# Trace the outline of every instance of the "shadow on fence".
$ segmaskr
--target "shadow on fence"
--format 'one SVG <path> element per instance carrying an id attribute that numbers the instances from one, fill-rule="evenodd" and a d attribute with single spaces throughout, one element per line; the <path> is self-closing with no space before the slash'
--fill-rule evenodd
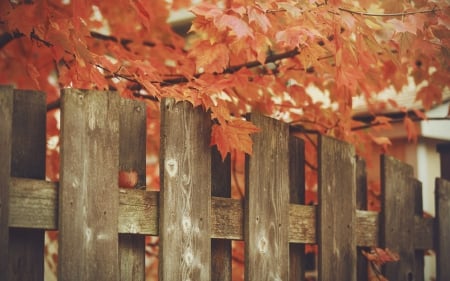
<path id="1" fill-rule="evenodd" d="M 383 269 L 388 280 L 423 280 L 423 250 L 434 249 L 437 253 L 437 281 L 450 280 L 450 267 L 446 264 L 450 259 L 450 147 L 447 143 L 437 148 L 441 154 L 443 179 L 436 179 L 436 218 L 423 218 L 422 213 L 421 183 L 414 179 L 412 167 L 384 155 L 381 162 L 382 212 L 366 211 L 365 163 L 356 159 L 354 148 L 349 144 L 327 137 L 320 136 L 318 148 L 319 162 L 318 206 L 304 205 L 304 146 L 302 141 L 290 135 L 288 125 L 258 114 L 251 114 L 248 118 L 263 131 L 254 135 L 254 154 L 246 159 L 246 201 L 230 199 L 230 161 L 222 162 L 217 152 L 209 146 L 211 120 L 207 113 L 186 103 L 176 103 L 171 100 L 161 101 L 161 192 L 119 189 L 117 179 L 119 169 L 138 171 L 138 186 L 145 185 L 146 121 L 145 104 L 121 98 L 113 92 L 63 90 L 61 100 L 61 162 L 59 183 L 45 182 L 45 138 L 46 110 L 44 93 L 21 91 L 2 86 L 0 93 L 0 280 L 43 280 L 44 230 L 59 230 L 59 253 L 58 280 L 144 280 L 145 235 L 160 235 L 160 280 L 231 280 L 231 240 L 245 240 L 245 280 L 304 280 L 304 243 L 319 244 L 318 280 L 367 280 L 367 264 L 360 253 L 360 247 L 379 246 L 399 253 L 400 261 L 386 265 Z"/>

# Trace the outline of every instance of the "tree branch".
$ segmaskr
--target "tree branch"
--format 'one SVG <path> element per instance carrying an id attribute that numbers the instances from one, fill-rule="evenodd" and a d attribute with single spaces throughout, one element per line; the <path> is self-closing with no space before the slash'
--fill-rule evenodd
<path id="1" fill-rule="evenodd" d="M 419 14 L 435 13 L 436 12 L 441 10 L 439 9 L 435 6 L 434 8 L 430 10 L 417 11 L 405 12 L 407 11 L 396 13 L 372 13 L 361 11 L 356 11 L 345 8 L 338 8 L 338 10 L 354 14 L 365 16 L 384 17 L 394 17 L 410 15 Z"/>
<path id="2" fill-rule="evenodd" d="M 404 120 L 404 118 L 397 118 L 389 121 L 385 123 L 374 123 L 353 127 L 352 126 L 351 130 L 354 131 L 362 130 L 378 126 L 385 125 L 386 123 L 391 124 L 402 123 Z M 430 117 L 426 119 L 423 119 L 419 117 L 415 116 L 411 117 L 409 117 L 412 121 L 416 122 L 425 121 L 441 121 L 450 120 L 450 116 L 444 117 Z"/>

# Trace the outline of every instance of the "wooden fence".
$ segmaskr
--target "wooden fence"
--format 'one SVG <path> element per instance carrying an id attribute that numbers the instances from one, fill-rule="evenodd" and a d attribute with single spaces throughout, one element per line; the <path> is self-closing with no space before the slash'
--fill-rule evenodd
<path id="1" fill-rule="evenodd" d="M 230 161 L 222 162 L 216 151 L 209 146 L 210 120 L 208 114 L 187 104 L 164 100 L 161 104 L 161 193 L 135 189 L 118 189 L 118 170 L 136 170 L 139 176 L 138 186 L 145 185 L 146 108 L 142 102 L 122 99 L 112 92 L 63 90 L 61 100 L 61 154 L 59 183 L 45 181 L 46 125 L 45 95 L 37 92 L 15 90 L 11 87 L 0 87 L 0 280 L 43 280 L 44 230 L 59 230 L 58 280 L 144 280 L 145 235 L 160 235 L 160 280 L 231 280 L 231 240 L 245 240 L 245 280 L 304 280 L 304 243 L 319 244 L 318 280 L 367 280 L 367 267 L 359 247 L 371 246 L 388 247 L 400 254 L 400 261 L 386 265 L 384 271 L 389 280 L 423 280 L 423 250 L 435 249 L 437 253 L 437 281 L 450 280 L 450 198 L 450 145 L 439 146 L 446 179 L 436 179 L 436 218 L 423 218 L 421 203 L 421 184 L 412 178 L 413 172 L 411 167 L 387 156 L 381 157 L 382 213 L 366 211 L 365 196 L 366 192 L 364 163 L 356 160 L 354 148 L 349 144 L 327 137 L 320 137 L 318 147 L 319 163 L 318 206 L 304 205 L 304 147 L 302 141 L 289 135 L 289 126 L 254 113 L 249 117 L 263 132 L 254 135 L 254 152 L 246 164 L 246 197 L 244 201 L 230 198 Z"/>

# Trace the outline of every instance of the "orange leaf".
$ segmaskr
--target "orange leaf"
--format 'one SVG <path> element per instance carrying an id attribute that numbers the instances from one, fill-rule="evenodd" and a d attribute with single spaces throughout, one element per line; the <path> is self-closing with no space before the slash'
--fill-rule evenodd
<path id="1" fill-rule="evenodd" d="M 411 140 L 412 140 L 416 141 L 418 136 L 416 125 L 409 117 L 405 117 L 404 119 L 404 123 L 407 133 L 409 142 Z"/>
<path id="2" fill-rule="evenodd" d="M 208 73 L 221 72 L 228 66 L 229 62 L 229 52 L 228 48 L 225 44 L 221 43 L 212 45 L 207 41 L 202 41 L 194 48 L 190 54 L 190 56 L 195 58 L 196 62 L 196 66 L 199 71 Z"/>
<path id="3" fill-rule="evenodd" d="M 247 121 L 238 119 L 240 120 L 232 120 L 220 125 L 215 124 L 212 128 L 211 145 L 216 145 L 223 159 L 225 159 L 227 153 L 231 152 L 231 148 L 235 148 L 240 151 L 250 154 L 252 153 L 252 141 L 249 134 L 255 133 L 261 130 L 251 123 Z"/>

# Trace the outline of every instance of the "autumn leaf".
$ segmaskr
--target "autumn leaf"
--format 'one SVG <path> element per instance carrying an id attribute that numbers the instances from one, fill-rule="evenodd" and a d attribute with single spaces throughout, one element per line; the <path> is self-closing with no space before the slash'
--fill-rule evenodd
<path id="1" fill-rule="evenodd" d="M 268 31 L 271 26 L 271 24 L 268 18 L 264 12 L 259 9 L 249 6 L 248 11 L 249 23 L 255 22 L 262 30 L 265 34 Z"/>
<path id="2" fill-rule="evenodd" d="M 235 16 L 231 15 L 224 14 L 217 17 L 216 17 L 214 21 L 219 30 L 224 30 L 228 29 L 232 31 L 232 34 L 236 35 L 239 40 L 239 38 L 248 37 L 254 37 L 253 32 L 247 23 L 241 19 Z"/>
<path id="3" fill-rule="evenodd" d="M 223 71 L 227 67 L 229 63 L 229 51 L 227 46 L 222 43 L 210 44 L 209 41 L 202 41 L 190 52 L 190 56 L 195 59 L 196 67 L 200 72 L 215 73 L 215 72 L 219 73 Z"/>
<path id="4" fill-rule="evenodd" d="M 378 265 L 382 265 L 388 262 L 396 262 L 400 260 L 400 258 L 398 254 L 392 251 L 387 248 L 383 250 L 383 249 L 375 247 L 372 247 L 370 251 L 369 252 L 362 250 L 362 254 L 366 257 L 368 261 L 372 262 Z"/>
<path id="5" fill-rule="evenodd" d="M 212 130 L 211 145 L 216 145 L 223 159 L 225 159 L 227 153 L 231 152 L 232 147 L 233 148 L 251 155 L 252 153 L 252 141 L 249 134 L 257 133 L 261 130 L 248 121 L 238 119 L 236 120 L 232 120 L 220 125 L 216 124 L 213 125 Z"/>
<path id="6" fill-rule="evenodd" d="M 409 141 L 414 140 L 412 141 L 417 141 L 418 133 L 416 124 L 412 121 L 412 119 L 406 116 L 404 119 L 404 125 L 407 132 L 407 136 Z"/>

